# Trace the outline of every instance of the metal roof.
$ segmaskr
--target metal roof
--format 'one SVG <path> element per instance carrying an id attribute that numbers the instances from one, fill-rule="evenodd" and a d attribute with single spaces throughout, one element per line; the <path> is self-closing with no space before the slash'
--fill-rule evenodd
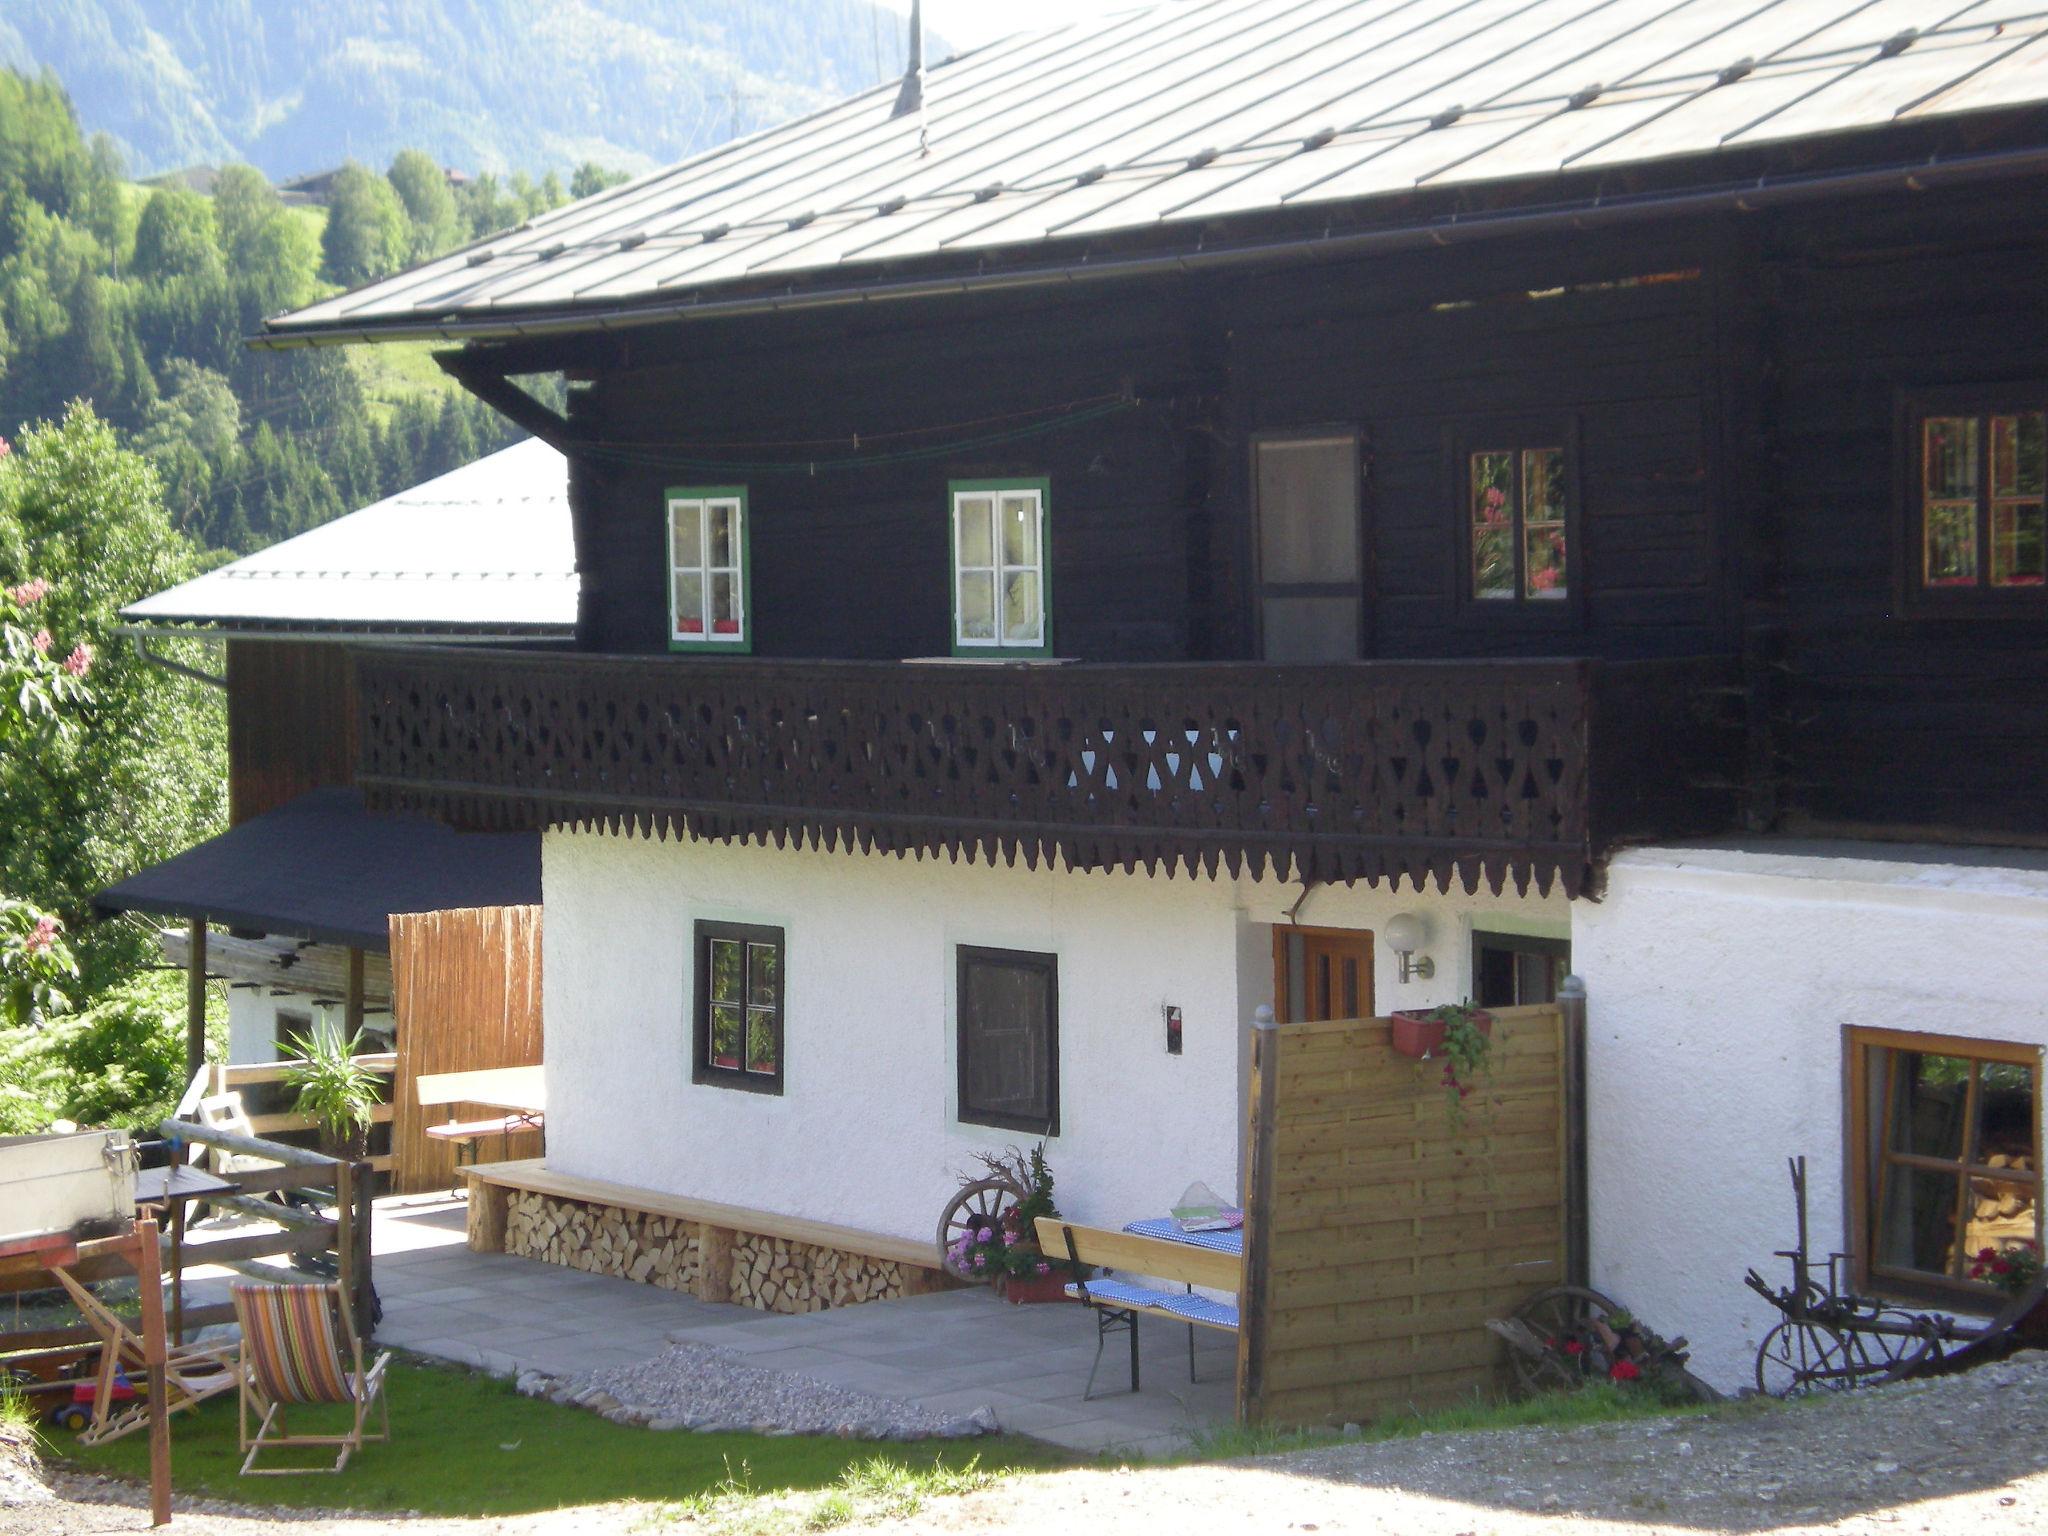
<path id="1" fill-rule="evenodd" d="M 386 334 L 516 334 L 525 317 L 581 318 L 831 277 L 849 284 L 951 258 L 1000 266 L 1088 248 L 1089 241 L 1154 229 L 1188 232 L 1221 217 L 1347 204 L 1434 188 L 1509 182 L 1690 156 L 1712 163 L 1732 150 L 2048 99 L 2048 8 L 2026 0 L 1182 0 L 995 42 L 927 69 L 924 114 L 894 115 L 895 82 L 561 209 L 461 252 L 267 323 L 269 343 Z"/>
<path id="2" fill-rule="evenodd" d="M 102 914 L 130 911 L 205 919 L 228 927 L 302 937 L 320 942 L 386 950 L 389 915 L 483 906 L 535 904 L 541 901 L 540 838 L 532 832 L 459 833 L 424 815 L 368 811 L 360 792 L 350 787 L 314 790 L 104 890 L 92 899 Z"/>
<path id="3" fill-rule="evenodd" d="M 229 632 L 372 631 L 404 635 L 569 635 L 575 625 L 578 590 L 568 504 L 566 462 L 558 449 L 530 439 L 128 606 L 121 617 L 135 624 L 195 627 Z"/>

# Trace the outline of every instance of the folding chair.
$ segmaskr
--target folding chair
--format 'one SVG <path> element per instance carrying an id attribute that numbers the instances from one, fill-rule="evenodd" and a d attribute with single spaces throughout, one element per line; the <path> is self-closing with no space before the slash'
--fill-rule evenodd
<path id="1" fill-rule="evenodd" d="M 92 1419 L 80 1438 L 89 1447 L 117 1439 L 148 1423 L 150 1404 L 142 1395 L 117 1405 L 115 1394 L 117 1380 L 124 1371 L 131 1383 L 146 1379 L 147 1363 L 143 1340 L 130 1326 L 60 1268 L 53 1272 L 89 1324 L 102 1337 L 101 1363 L 96 1376 Z M 235 1387 L 239 1377 L 226 1350 L 191 1344 L 169 1348 L 165 1366 L 166 1414 L 176 1414 Z"/>
<path id="2" fill-rule="evenodd" d="M 240 1448 L 246 1452 L 242 1475 L 279 1475 L 309 1472 L 340 1473 L 354 1452 L 367 1441 L 389 1439 L 389 1411 L 382 1389 L 391 1352 L 382 1352 L 368 1368 L 340 1284 L 237 1284 L 230 1287 L 242 1331 Z M 351 1405 L 354 1419 L 348 1432 L 337 1435 L 289 1435 L 283 1416 L 288 1405 Z M 318 1445 L 342 1447 L 332 1467 L 255 1467 L 259 1453 L 270 1448 Z M 382 1431 L 365 1432 L 371 1404 L 382 1406 Z M 252 1405 L 262 1417 L 253 1438 L 247 1426 Z"/>

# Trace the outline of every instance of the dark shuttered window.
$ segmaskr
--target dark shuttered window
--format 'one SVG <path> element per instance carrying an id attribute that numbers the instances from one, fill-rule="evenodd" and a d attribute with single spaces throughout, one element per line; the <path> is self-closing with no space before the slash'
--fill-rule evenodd
<path id="1" fill-rule="evenodd" d="M 957 1030 L 959 1120 L 1047 1136 L 1059 1134 L 1057 958 L 1053 955 L 963 946 L 958 949 Z"/>
<path id="2" fill-rule="evenodd" d="M 696 967 L 693 1082 L 781 1094 L 783 1053 L 783 929 L 702 921 L 695 925 Z"/>

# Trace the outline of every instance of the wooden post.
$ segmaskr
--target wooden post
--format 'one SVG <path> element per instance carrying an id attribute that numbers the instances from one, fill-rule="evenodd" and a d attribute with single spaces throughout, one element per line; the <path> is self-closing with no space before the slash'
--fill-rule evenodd
<path id="1" fill-rule="evenodd" d="M 351 1296 L 358 1334 L 366 1340 L 374 1333 L 373 1280 L 373 1222 L 375 1179 L 373 1166 L 366 1160 L 356 1163 L 353 1172 L 355 1216 L 352 1234 L 355 1246 L 355 1284 Z"/>
<path id="2" fill-rule="evenodd" d="M 352 1165 L 345 1161 L 336 1161 L 332 1167 L 336 1223 L 334 1237 L 334 1249 L 342 1295 L 352 1306 L 355 1293 L 355 1210 Z"/>
<path id="3" fill-rule="evenodd" d="M 1568 1284 L 1584 1287 L 1590 1286 L 1590 1215 L 1587 1110 L 1586 989 L 1581 978 L 1569 974 L 1559 987 L 1558 998 L 1562 1023 L 1562 1036 L 1565 1226 L 1565 1276 Z"/>
<path id="4" fill-rule="evenodd" d="M 169 1415 L 166 1410 L 166 1352 L 165 1325 L 160 1284 L 159 1233 L 154 1214 L 145 1214 L 134 1224 L 133 1235 L 135 1243 L 134 1265 L 138 1280 L 145 1364 L 150 1403 L 149 1422 L 151 1510 L 153 1526 L 169 1524 L 171 1507 Z"/>
<path id="5" fill-rule="evenodd" d="M 356 1041 L 363 1027 L 365 1008 L 364 951 L 359 947 L 350 947 L 347 952 L 347 965 L 344 1002 L 343 1041 L 352 1053 L 356 1048 Z"/>
<path id="6" fill-rule="evenodd" d="M 187 971 L 187 1078 L 203 1069 L 206 1057 L 206 1010 L 207 922 L 202 918 L 192 918 L 189 925 L 189 947 Z"/>
<path id="7" fill-rule="evenodd" d="M 1244 1211 L 1236 1417 L 1243 1423 L 1256 1423 L 1263 1419 L 1266 1353 L 1269 1328 L 1269 1285 L 1278 1069 L 1281 1033 L 1270 1006 L 1260 1005 L 1252 1020 L 1250 1104 L 1243 1200 Z"/>
<path id="8" fill-rule="evenodd" d="M 731 1261 L 735 1235 L 733 1230 L 700 1223 L 697 1228 L 699 1266 L 694 1286 L 694 1294 L 698 1299 L 713 1302 L 731 1302 Z"/>

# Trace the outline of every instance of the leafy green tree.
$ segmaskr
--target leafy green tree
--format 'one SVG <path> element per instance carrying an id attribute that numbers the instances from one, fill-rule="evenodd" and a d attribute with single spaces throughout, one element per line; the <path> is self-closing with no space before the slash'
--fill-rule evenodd
<path id="1" fill-rule="evenodd" d="M 405 208 L 392 184 L 351 160 L 335 177 L 322 244 L 324 274 L 329 280 L 351 287 L 395 271 L 405 259 L 411 235 Z"/>
<path id="2" fill-rule="evenodd" d="M 579 200 L 623 183 L 631 178 L 627 172 L 608 169 L 587 160 L 577 166 L 570 181 L 569 196 Z"/>
<path id="3" fill-rule="evenodd" d="M 140 277 L 164 279 L 211 272 L 219 268 L 221 257 L 213 204 L 206 198 L 185 188 L 158 188 L 148 198 L 136 225 L 132 269 Z"/>
<path id="4" fill-rule="evenodd" d="M 123 923 L 91 924 L 91 895 L 133 870 L 176 854 L 217 831 L 225 821 L 224 712 L 215 691 L 151 665 L 115 634 L 120 606 L 197 573 L 198 549 L 170 525 L 154 473 L 142 457 L 120 447 L 112 429 L 81 403 L 58 423 L 34 426 L 0 462 L 0 586 L 47 579 L 38 618 L 52 633 L 72 639 L 90 676 L 91 697 L 75 709 L 76 728 L 0 756 L 0 889 L 57 915 L 71 933 L 86 996 L 153 960 L 154 946 L 145 927 Z"/>
<path id="5" fill-rule="evenodd" d="M 445 172 L 432 158 L 415 148 L 399 152 L 386 175 L 405 208 L 412 228 L 406 260 L 413 262 L 424 261 L 453 247 L 462 239 L 463 227 Z"/>

